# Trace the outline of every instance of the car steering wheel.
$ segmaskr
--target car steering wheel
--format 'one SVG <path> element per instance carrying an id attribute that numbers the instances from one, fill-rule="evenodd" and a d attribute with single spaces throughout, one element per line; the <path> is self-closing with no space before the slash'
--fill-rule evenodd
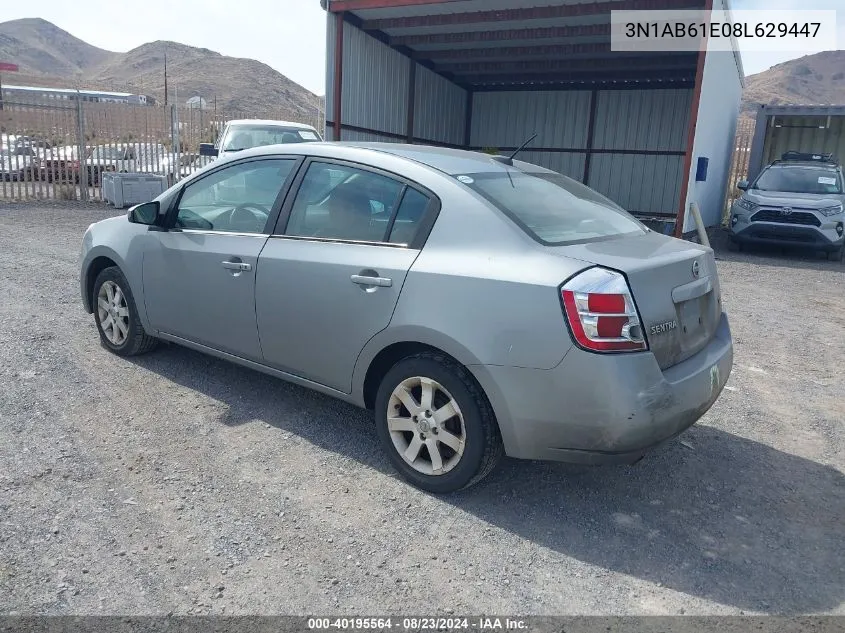
<path id="1" fill-rule="evenodd" d="M 257 203 L 245 203 L 236 206 L 232 211 L 229 218 L 230 228 L 237 231 L 248 232 L 260 232 L 264 227 L 269 217 L 269 209 Z"/>

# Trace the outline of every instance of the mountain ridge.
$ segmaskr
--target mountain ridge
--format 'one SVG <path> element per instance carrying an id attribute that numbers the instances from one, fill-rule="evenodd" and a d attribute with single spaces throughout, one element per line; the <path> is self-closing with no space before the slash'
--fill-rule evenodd
<path id="1" fill-rule="evenodd" d="M 762 72 L 746 77 L 746 86 L 744 91 L 742 111 L 745 116 L 753 116 L 756 111 L 756 104 L 789 104 L 816 105 L 845 104 L 845 49 L 821 52 L 780 63 Z"/>

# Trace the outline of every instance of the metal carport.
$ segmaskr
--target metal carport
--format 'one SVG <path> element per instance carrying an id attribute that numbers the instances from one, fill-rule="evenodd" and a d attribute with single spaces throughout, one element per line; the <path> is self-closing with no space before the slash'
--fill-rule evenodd
<path id="1" fill-rule="evenodd" d="M 727 0 L 616 0 L 603 2 L 566 0 L 322 0 L 328 12 L 327 54 L 327 135 L 329 139 L 420 143 L 478 150 L 511 151 L 536 132 L 537 139 L 521 158 L 556 170 L 590 185 L 640 216 L 674 219 L 676 235 L 692 227 L 684 211 L 697 201 L 709 226 L 720 221 L 742 84 L 741 64 L 736 53 L 624 53 L 610 51 L 610 11 L 640 9 L 703 9 L 722 8 Z M 710 159 L 707 180 L 696 183 L 695 175 L 699 157 Z"/>

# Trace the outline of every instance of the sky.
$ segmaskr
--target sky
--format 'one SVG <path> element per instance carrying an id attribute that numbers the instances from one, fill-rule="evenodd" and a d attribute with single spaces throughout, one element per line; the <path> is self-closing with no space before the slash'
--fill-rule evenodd
<path id="1" fill-rule="evenodd" d="M 730 0 L 731 9 L 739 10 L 837 10 L 837 49 L 845 49 L 845 2 L 841 0 Z M 776 53 L 778 52 L 752 53 L 744 52 L 742 56 L 744 70 L 746 75 L 756 74 L 775 65 L 804 55 L 799 52 Z"/>
<path id="2" fill-rule="evenodd" d="M 110 51 L 125 52 L 145 43 L 158 40 L 168 40 L 213 50 L 229 56 L 252 58 L 267 64 L 299 84 L 318 94 L 325 93 L 325 58 L 326 16 L 318 0 L 125 0 L 118 2 L 111 0 L 39 0 L 32 4 L 2 0 L 4 6 L 0 14 L 0 21 L 29 17 L 43 18 L 90 44 Z"/>
<path id="3" fill-rule="evenodd" d="M 33 4 L 5 1 L 0 21 L 26 17 L 41 17 L 93 45 L 112 51 L 124 52 L 150 41 L 169 40 L 206 48 L 231 56 L 253 58 L 265 63 L 315 93 L 325 94 L 325 56 L 326 18 L 318 0 L 129 0 L 117 3 L 112 0 L 88 0 L 83 4 L 66 0 L 39 0 Z M 842 0 L 731 0 L 732 9 L 838 9 L 838 48 L 845 49 L 845 7 Z M 745 74 L 754 74 L 774 65 L 802 55 L 802 53 L 743 53 Z"/>

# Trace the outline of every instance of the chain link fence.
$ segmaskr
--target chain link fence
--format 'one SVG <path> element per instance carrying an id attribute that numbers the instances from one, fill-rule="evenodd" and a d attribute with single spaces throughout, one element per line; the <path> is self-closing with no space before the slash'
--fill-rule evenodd
<path id="1" fill-rule="evenodd" d="M 235 119 L 274 119 L 310 124 L 323 133 L 324 120 L 319 107 L 310 115 L 292 114 L 281 109 L 274 112 L 243 112 L 218 110 L 201 102 L 189 105 L 136 105 L 63 99 L 53 103 L 0 100 L 0 200 L 52 199 L 57 200 L 102 200 L 102 174 L 110 171 L 165 175 L 172 184 L 206 165 L 209 159 L 199 156 L 199 143 L 215 142 L 227 121 Z"/>
<path id="2" fill-rule="evenodd" d="M 750 154 L 755 128 L 755 120 L 740 119 L 738 123 L 735 137 L 734 150 L 729 173 L 727 192 L 722 221 L 726 227 L 729 220 L 731 207 L 734 201 L 741 196 L 742 192 L 736 188 L 736 184 L 747 177 L 749 165 Z"/>

